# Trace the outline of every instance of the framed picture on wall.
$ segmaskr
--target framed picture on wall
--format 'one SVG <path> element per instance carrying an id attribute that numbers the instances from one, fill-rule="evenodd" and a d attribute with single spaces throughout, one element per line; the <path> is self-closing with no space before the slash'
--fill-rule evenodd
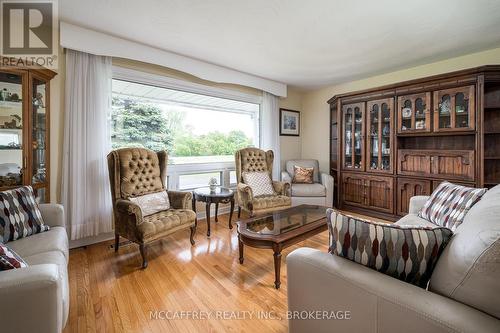
<path id="1" fill-rule="evenodd" d="M 287 109 L 280 109 L 280 136 L 300 136 L 300 113 L 301 112 Z"/>

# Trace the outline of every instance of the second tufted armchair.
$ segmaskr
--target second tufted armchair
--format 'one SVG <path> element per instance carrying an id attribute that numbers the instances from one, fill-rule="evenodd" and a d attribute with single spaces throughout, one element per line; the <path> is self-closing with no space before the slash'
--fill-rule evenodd
<path id="1" fill-rule="evenodd" d="M 235 152 L 235 157 L 237 184 L 237 193 L 236 198 L 238 206 L 238 217 L 240 217 L 241 209 L 245 210 L 252 216 L 291 207 L 291 198 L 287 195 L 290 186 L 288 183 L 277 181 L 272 182 L 275 193 L 275 195 L 258 196 L 254 197 L 251 187 L 246 185 L 243 180 L 243 172 L 268 172 L 272 180 L 272 171 L 274 156 L 273 152 L 270 150 L 267 152 L 257 148 L 245 148 Z"/>
<path id="2" fill-rule="evenodd" d="M 196 227 L 196 214 L 190 207 L 192 196 L 190 192 L 167 191 L 171 209 L 159 212 L 143 217 L 140 207 L 129 199 L 135 197 L 166 190 L 167 153 L 163 151 L 157 152 L 142 148 L 125 148 L 111 151 L 107 157 L 115 223 L 115 252 L 118 251 L 120 235 L 138 244 L 143 261 L 142 267 L 147 268 L 147 256 L 146 245 L 154 241 L 180 230 L 191 228 L 190 242 L 194 245 L 194 235 Z"/>

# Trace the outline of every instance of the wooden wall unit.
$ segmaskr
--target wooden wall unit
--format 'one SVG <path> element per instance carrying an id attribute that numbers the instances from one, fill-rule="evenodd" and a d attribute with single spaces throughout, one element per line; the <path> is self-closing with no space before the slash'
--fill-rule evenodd
<path id="1" fill-rule="evenodd" d="M 0 191 L 11 189 L 24 185 L 32 185 L 37 201 L 41 203 L 50 201 L 50 164 L 50 80 L 57 74 L 47 69 L 31 67 L 27 68 L 18 68 L 7 66 L 0 66 Z"/>
<path id="2" fill-rule="evenodd" d="M 491 65 L 350 93 L 335 96 L 328 101 L 331 110 L 330 171 L 336 182 L 335 206 L 382 218 L 396 219 L 408 213 L 409 199 L 415 195 L 428 195 L 444 180 L 464 185 L 490 188 L 500 183 L 500 85 L 500 65 Z"/>

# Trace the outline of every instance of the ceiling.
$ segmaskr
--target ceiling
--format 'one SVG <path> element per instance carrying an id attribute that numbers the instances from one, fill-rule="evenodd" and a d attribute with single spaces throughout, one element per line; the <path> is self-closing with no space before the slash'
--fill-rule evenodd
<path id="1" fill-rule="evenodd" d="M 59 18 L 64 21 L 183 55 L 302 88 L 312 88 L 333 84 L 413 66 L 500 46 L 500 0 L 313 0 L 238 0 L 138 0 L 60 0 Z"/>

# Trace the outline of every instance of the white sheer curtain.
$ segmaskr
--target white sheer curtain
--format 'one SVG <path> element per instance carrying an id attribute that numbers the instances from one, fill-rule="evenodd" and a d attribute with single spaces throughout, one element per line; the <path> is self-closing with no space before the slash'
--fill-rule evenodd
<path id="1" fill-rule="evenodd" d="M 279 180 L 281 164 L 280 147 L 279 124 L 279 98 L 272 94 L 263 91 L 263 99 L 261 117 L 262 139 L 261 148 L 265 150 L 273 150 L 274 154 L 273 173 L 273 180 Z"/>
<path id="2" fill-rule="evenodd" d="M 62 203 L 65 209 L 70 236 L 72 240 L 93 236 L 112 231 L 112 208 L 106 156 L 111 147 L 108 123 L 108 119 L 111 103 L 111 92 L 112 70 L 111 58 L 93 55 L 68 49 L 66 55 L 65 113 L 63 155 Z"/>

